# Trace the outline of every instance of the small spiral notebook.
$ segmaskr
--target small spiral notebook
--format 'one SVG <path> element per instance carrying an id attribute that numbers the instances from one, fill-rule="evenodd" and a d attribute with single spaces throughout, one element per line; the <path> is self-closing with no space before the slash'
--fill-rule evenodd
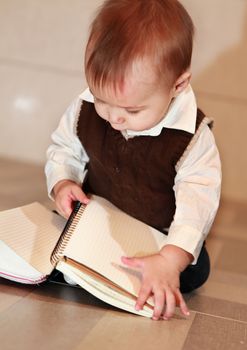
<path id="1" fill-rule="evenodd" d="M 121 261 L 121 256 L 143 256 L 157 252 L 165 243 L 166 236 L 156 230 L 124 213 L 106 200 L 97 196 L 92 196 L 90 202 L 86 207 L 78 202 L 67 223 L 63 218 L 36 202 L 20 207 L 0 212 L 0 277 L 27 284 L 37 284 L 45 281 L 55 268 L 69 277 L 76 283 L 99 299 L 121 309 L 144 316 L 151 317 L 153 312 L 153 304 L 151 298 L 140 312 L 134 308 L 140 285 L 141 276 L 138 270 L 127 268 Z"/>

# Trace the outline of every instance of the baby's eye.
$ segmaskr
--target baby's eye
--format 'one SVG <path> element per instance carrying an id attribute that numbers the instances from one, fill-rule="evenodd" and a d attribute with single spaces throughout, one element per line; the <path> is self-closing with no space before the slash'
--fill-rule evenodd
<path id="1" fill-rule="evenodd" d="M 139 110 L 128 110 L 126 111 L 130 114 L 137 114 L 141 111 Z"/>

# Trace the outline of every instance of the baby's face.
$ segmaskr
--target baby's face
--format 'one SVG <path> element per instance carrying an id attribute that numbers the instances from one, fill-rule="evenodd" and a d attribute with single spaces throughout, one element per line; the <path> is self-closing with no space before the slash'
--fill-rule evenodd
<path id="1" fill-rule="evenodd" d="M 147 130 L 153 127 L 163 119 L 174 96 L 174 89 L 167 89 L 165 86 L 161 87 L 158 83 L 153 73 L 143 69 L 142 74 L 138 68 L 125 79 L 125 83 L 121 91 L 115 91 L 112 89 L 103 89 L 99 90 L 89 87 L 94 97 L 95 108 L 100 117 L 109 122 L 114 129 L 121 131 L 125 130 L 140 131 Z"/>

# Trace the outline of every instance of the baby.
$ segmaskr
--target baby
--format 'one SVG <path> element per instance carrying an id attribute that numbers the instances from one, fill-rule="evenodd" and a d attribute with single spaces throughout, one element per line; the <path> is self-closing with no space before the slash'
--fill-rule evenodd
<path id="1" fill-rule="evenodd" d="M 142 281 L 135 308 L 139 311 L 150 296 L 154 299 L 153 320 L 168 319 L 173 316 L 175 307 L 179 306 L 183 315 L 190 315 L 182 294 L 196 289 L 207 280 L 210 268 L 209 259 L 205 246 L 205 240 L 214 219 L 219 204 L 221 177 L 220 159 L 214 139 L 209 127 L 210 121 L 198 108 L 190 83 L 191 73 L 190 69 L 192 52 L 194 27 L 191 19 L 184 7 L 176 0 L 108 0 L 102 5 L 93 22 L 85 53 L 85 74 L 89 88 L 76 98 L 63 116 L 57 129 L 52 136 L 53 143 L 47 152 L 46 174 L 49 194 L 55 201 L 58 210 L 66 219 L 72 211 L 74 201 L 89 202 L 88 193 L 93 193 L 107 199 L 127 213 L 163 232 L 167 237 L 163 247 L 157 254 L 141 258 L 123 257 L 121 261 L 129 267 L 140 268 Z"/>

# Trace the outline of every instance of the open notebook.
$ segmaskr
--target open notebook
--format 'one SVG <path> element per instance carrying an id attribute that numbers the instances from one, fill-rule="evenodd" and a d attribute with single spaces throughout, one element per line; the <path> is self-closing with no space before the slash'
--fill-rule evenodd
<path id="1" fill-rule="evenodd" d="M 121 256 L 143 256 L 156 252 L 164 245 L 166 237 L 160 232 L 122 212 L 102 197 L 92 196 L 89 205 L 83 206 L 79 202 L 67 223 L 63 218 L 47 209 L 37 202 L 21 207 L 0 212 L 0 276 L 9 279 L 23 283 L 39 283 L 47 279 L 54 268 L 64 273 L 86 290 L 102 300 L 119 308 L 148 317 L 152 316 L 153 308 L 151 299 L 141 311 L 136 312 L 134 307 L 140 284 L 140 273 L 136 270 L 128 268 L 121 263 Z"/>

